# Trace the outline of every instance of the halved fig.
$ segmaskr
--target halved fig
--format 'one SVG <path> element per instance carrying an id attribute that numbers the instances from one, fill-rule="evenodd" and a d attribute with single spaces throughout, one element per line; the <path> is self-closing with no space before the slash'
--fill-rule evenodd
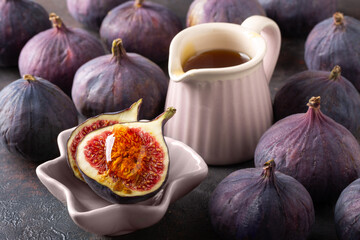
<path id="1" fill-rule="evenodd" d="M 169 108 L 154 120 L 146 122 L 133 122 L 116 124 L 96 130 L 86 135 L 79 145 L 76 154 L 76 160 L 79 170 L 91 189 L 101 197 L 111 202 L 125 204 L 143 201 L 155 195 L 162 187 L 167 180 L 169 165 L 169 155 L 167 146 L 163 136 L 162 126 L 177 112 L 174 108 Z"/>
<path id="2" fill-rule="evenodd" d="M 83 138 L 89 133 L 97 129 L 119 123 L 124 122 L 129 122 L 138 121 L 138 115 L 141 103 L 142 103 L 142 99 L 140 99 L 134 103 L 128 108 L 119 112 L 107 113 L 101 114 L 97 116 L 88 119 L 78 126 L 71 134 L 68 140 L 67 145 L 67 157 L 68 163 L 76 177 L 81 180 L 84 181 L 82 176 L 78 169 L 75 156 L 78 145 Z"/>

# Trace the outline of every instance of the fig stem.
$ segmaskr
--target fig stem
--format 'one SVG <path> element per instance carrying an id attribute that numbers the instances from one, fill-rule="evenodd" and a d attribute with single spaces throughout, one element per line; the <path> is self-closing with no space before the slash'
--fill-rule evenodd
<path id="1" fill-rule="evenodd" d="M 311 97 L 308 103 L 307 102 L 307 106 L 308 106 L 314 109 L 319 109 L 320 107 L 320 101 L 321 97 L 319 96 L 315 97 Z"/>
<path id="2" fill-rule="evenodd" d="M 63 27 L 64 26 L 63 22 L 59 16 L 54 13 L 50 13 L 49 16 L 49 20 L 51 21 L 54 28 L 58 28 L 58 29 Z"/>
<path id="3" fill-rule="evenodd" d="M 165 111 L 153 120 L 154 121 L 159 121 L 163 124 L 162 125 L 166 123 L 167 121 L 168 120 L 173 117 L 176 112 L 176 109 L 173 107 L 168 107 Z"/>
<path id="4" fill-rule="evenodd" d="M 142 7 L 144 0 L 135 0 L 134 6 L 137 7 Z"/>
<path id="5" fill-rule="evenodd" d="M 333 14 L 333 17 L 335 25 L 340 26 L 338 25 L 343 25 L 344 16 L 343 13 L 337 12 Z"/>
<path id="6" fill-rule="evenodd" d="M 338 80 L 340 78 L 341 74 L 341 67 L 337 65 L 336 65 L 331 72 L 329 76 L 329 79 L 332 80 Z"/>
<path id="7" fill-rule="evenodd" d="M 263 168 L 264 172 L 263 170 L 262 175 L 264 178 L 270 178 L 272 180 L 274 177 L 275 163 L 274 159 L 272 159 L 268 161 L 264 164 Z"/>
<path id="8" fill-rule="evenodd" d="M 28 82 L 37 80 L 35 78 L 35 77 L 29 74 L 25 74 L 23 77 L 23 79 L 28 81 Z"/>
<path id="9" fill-rule="evenodd" d="M 112 52 L 113 58 L 114 58 L 118 61 L 116 62 L 120 62 L 120 61 L 123 57 L 127 56 L 126 51 L 123 45 L 122 39 L 118 38 L 118 39 L 113 40 L 112 45 Z"/>

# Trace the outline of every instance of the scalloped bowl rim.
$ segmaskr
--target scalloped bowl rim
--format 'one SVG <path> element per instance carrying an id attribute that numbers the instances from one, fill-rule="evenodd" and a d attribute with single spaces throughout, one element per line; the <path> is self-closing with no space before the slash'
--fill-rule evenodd
<path id="1" fill-rule="evenodd" d="M 117 204 L 111 203 L 99 197 L 83 182 L 77 179 L 73 174 L 67 162 L 66 155 L 66 146 L 68 137 L 76 127 L 62 131 L 59 135 L 57 140 L 61 156 L 43 163 L 37 167 L 36 172 L 37 176 L 45 186 L 55 197 L 66 205 L 71 219 L 80 227 L 86 231 L 101 235 L 106 235 L 113 236 L 126 234 L 152 225 L 158 222 L 164 216 L 169 205 L 185 195 L 191 191 L 196 187 L 206 178 L 208 171 L 207 165 L 200 155 L 195 152 L 192 148 L 181 142 L 165 136 L 165 140 L 169 148 L 170 160 L 169 178 L 162 191 L 153 198 L 143 202 L 135 204 Z M 76 192 L 84 192 L 82 195 Z M 61 170 L 65 172 L 61 175 Z"/>

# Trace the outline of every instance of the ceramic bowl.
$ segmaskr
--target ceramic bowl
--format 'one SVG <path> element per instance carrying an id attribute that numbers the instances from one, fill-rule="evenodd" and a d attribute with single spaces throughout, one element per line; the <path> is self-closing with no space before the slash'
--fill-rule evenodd
<path id="1" fill-rule="evenodd" d="M 146 201 L 135 204 L 116 204 L 108 202 L 97 195 L 89 188 L 87 184 L 77 179 L 68 165 L 66 158 L 66 146 L 67 140 L 73 129 L 69 129 L 60 133 L 58 137 L 58 143 L 60 151 L 60 157 L 46 162 L 38 166 L 36 170 L 37 175 L 40 180 L 55 197 L 67 205 L 69 214 L 73 221 L 80 227 L 86 231 L 101 235 L 105 235 L 114 236 L 129 233 L 152 225 L 158 222 L 165 214 L 168 208 L 169 204 L 184 196 L 201 183 L 207 175 L 208 171 L 208 167 L 202 158 L 192 149 L 183 143 L 165 136 L 165 140 L 168 146 L 170 155 L 170 166 L 168 180 L 163 189 L 154 197 Z"/>

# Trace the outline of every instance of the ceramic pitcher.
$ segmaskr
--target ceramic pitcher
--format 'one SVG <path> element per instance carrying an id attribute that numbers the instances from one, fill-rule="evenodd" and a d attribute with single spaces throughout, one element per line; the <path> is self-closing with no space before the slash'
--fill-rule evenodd
<path id="1" fill-rule="evenodd" d="M 176 108 L 177 112 L 173 119 L 166 124 L 164 131 L 165 135 L 184 142 L 200 154 L 209 165 L 224 165 L 237 163 L 252 159 L 259 139 L 264 132 L 271 126 L 273 119 L 272 104 L 268 85 L 274 70 L 279 54 L 281 42 L 280 32 L 276 23 L 267 17 L 259 16 L 250 16 L 241 25 L 229 23 L 206 23 L 187 28 L 176 35 L 171 42 L 168 67 L 170 79 L 166 102 L 166 107 L 172 106 Z M 188 58 L 196 53 L 216 49 L 230 50 L 244 53 L 249 56 L 250 60 L 242 64 L 230 67 L 194 69 L 184 72 L 183 65 Z"/>

